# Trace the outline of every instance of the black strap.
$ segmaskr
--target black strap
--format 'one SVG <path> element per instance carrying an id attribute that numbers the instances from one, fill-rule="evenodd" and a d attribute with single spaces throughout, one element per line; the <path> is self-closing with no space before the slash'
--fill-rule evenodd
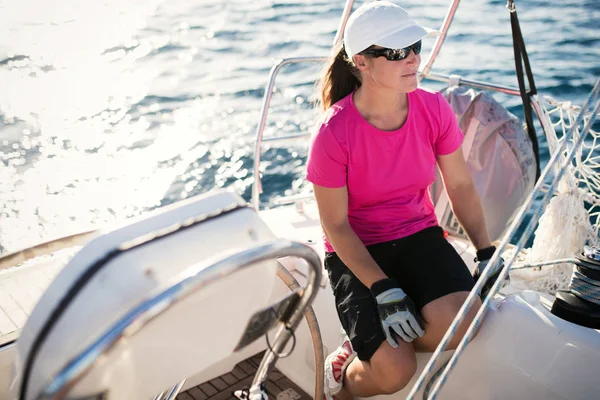
<path id="1" fill-rule="evenodd" d="M 507 8 L 509 9 L 510 13 L 516 71 L 519 87 L 524 109 L 524 114 L 527 132 L 531 141 L 536 161 L 536 181 L 540 175 L 540 169 L 539 146 L 533 122 L 533 113 L 530 96 L 537 94 L 537 93 L 530 65 L 518 19 L 516 9 L 514 6 L 514 0 L 508 0 Z M 529 87 L 529 91 L 526 90 L 524 78 L 523 67 L 524 66 L 528 81 Z"/>
<path id="2" fill-rule="evenodd" d="M 371 285 L 370 290 L 373 297 L 376 297 L 386 291 L 390 289 L 398 288 L 397 284 L 393 279 L 389 278 L 385 278 L 375 282 Z"/>
<path id="3" fill-rule="evenodd" d="M 477 250 L 476 255 L 476 261 L 480 261 L 487 260 L 491 259 L 496 250 L 496 246 L 491 246 L 489 247 Z"/>

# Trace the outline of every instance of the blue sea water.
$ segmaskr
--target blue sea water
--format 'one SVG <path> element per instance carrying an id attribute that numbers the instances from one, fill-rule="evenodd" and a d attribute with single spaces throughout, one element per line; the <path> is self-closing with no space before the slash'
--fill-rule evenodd
<path id="1" fill-rule="evenodd" d="M 229 187 L 249 199 L 252 185 L 253 141 L 269 71 L 276 60 L 291 56 L 328 56 L 345 2 L 322 0 L 107 0 L 100 2 L 73 0 L 8 0 L 0 3 L 0 253 L 15 250 L 52 238 L 100 226 L 197 195 L 217 187 Z M 600 73 L 600 0 L 515 1 L 539 93 L 582 104 Z M 516 87 L 509 15 L 503 0 L 466 0 L 461 3 L 448 38 L 432 71 Z M 323 66 L 316 64 L 303 64 L 287 67 L 279 77 L 265 132 L 266 137 L 308 132 L 316 119 L 314 82 Z M 308 188 L 302 178 L 308 140 L 264 144 L 262 159 L 263 184 L 262 207 L 270 207 L 279 195 L 300 193 Z M 440 27 L 450 2 L 446 0 L 407 0 L 400 2 L 418 22 L 431 27 Z M 496 95 L 509 110 L 522 117 L 520 99 Z M 548 160 L 548 149 L 541 137 L 542 159 Z M 426 81 L 422 84 L 440 90 L 442 84 Z M 433 41 L 425 44 L 424 55 L 430 50 Z"/>

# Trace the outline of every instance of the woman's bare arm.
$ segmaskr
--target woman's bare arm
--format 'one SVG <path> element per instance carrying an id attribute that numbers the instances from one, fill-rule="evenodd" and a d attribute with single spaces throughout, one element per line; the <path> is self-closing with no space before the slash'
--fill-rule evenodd
<path id="1" fill-rule="evenodd" d="M 438 155 L 438 165 L 442 174 L 445 187 L 454 212 L 458 220 L 465 230 L 470 240 L 477 249 L 490 247 L 491 243 L 485 221 L 483 210 L 480 199 L 465 161 L 461 147 L 449 155 Z"/>
<path id="2" fill-rule="evenodd" d="M 350 226 L 348 220 L 348 198 L 347 187 L 337 188 L 328 188 L 321 186 L 313 185 L 319 211 L 321 223 L 326 236 L 340 258 L 350 269 L 354 274 L 366 287 L 370 288 L 373 283 L 387 277 L 381 269 L 373 259 L 364 245 Z"/>

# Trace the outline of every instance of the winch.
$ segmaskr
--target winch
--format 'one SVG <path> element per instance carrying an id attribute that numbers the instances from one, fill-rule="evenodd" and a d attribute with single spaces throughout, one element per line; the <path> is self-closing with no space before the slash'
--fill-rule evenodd
<path id="1" fill-rule="evenodd" d="M 553 314 L 565 320 L 583 326 L 595 329 L 600 329 L 600 248 L 592 246 L 586 246 L 582 252 L 575 256 L 573 272 L 569 286 L 567 290 L 561 290 L 556 292 L 554 302 L 551 311 Z"/>

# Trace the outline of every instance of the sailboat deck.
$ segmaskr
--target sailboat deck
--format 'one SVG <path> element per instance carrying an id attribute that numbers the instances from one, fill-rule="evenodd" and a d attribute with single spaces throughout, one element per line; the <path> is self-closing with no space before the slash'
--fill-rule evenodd
<path id="1" fill-rule="evenodd" d="M 264 353 L 260 353 L 237 364 L 232 371 L 214 379 L 191 388 L 179 394 L 176 398 L 178 400 L 225 400 L 236 399 L 233 392 L 250 386 Z M 278 370 L 274 370 L 269 376 L 269 379 L 266 384 L 266 389 L 270 399 L 285 400 L 308 400 L 312 398 L 307 394 Z"/>
<path id="2" fill-rule="evenodd" d="M 15 340 L 19 336 L 20 332 L 38 300 L 54 278 L 72 256 L 76 249 L 67 249 L 51 255 L 39 257 L 12 268 L 0 269 L 0 346 Z"/>

